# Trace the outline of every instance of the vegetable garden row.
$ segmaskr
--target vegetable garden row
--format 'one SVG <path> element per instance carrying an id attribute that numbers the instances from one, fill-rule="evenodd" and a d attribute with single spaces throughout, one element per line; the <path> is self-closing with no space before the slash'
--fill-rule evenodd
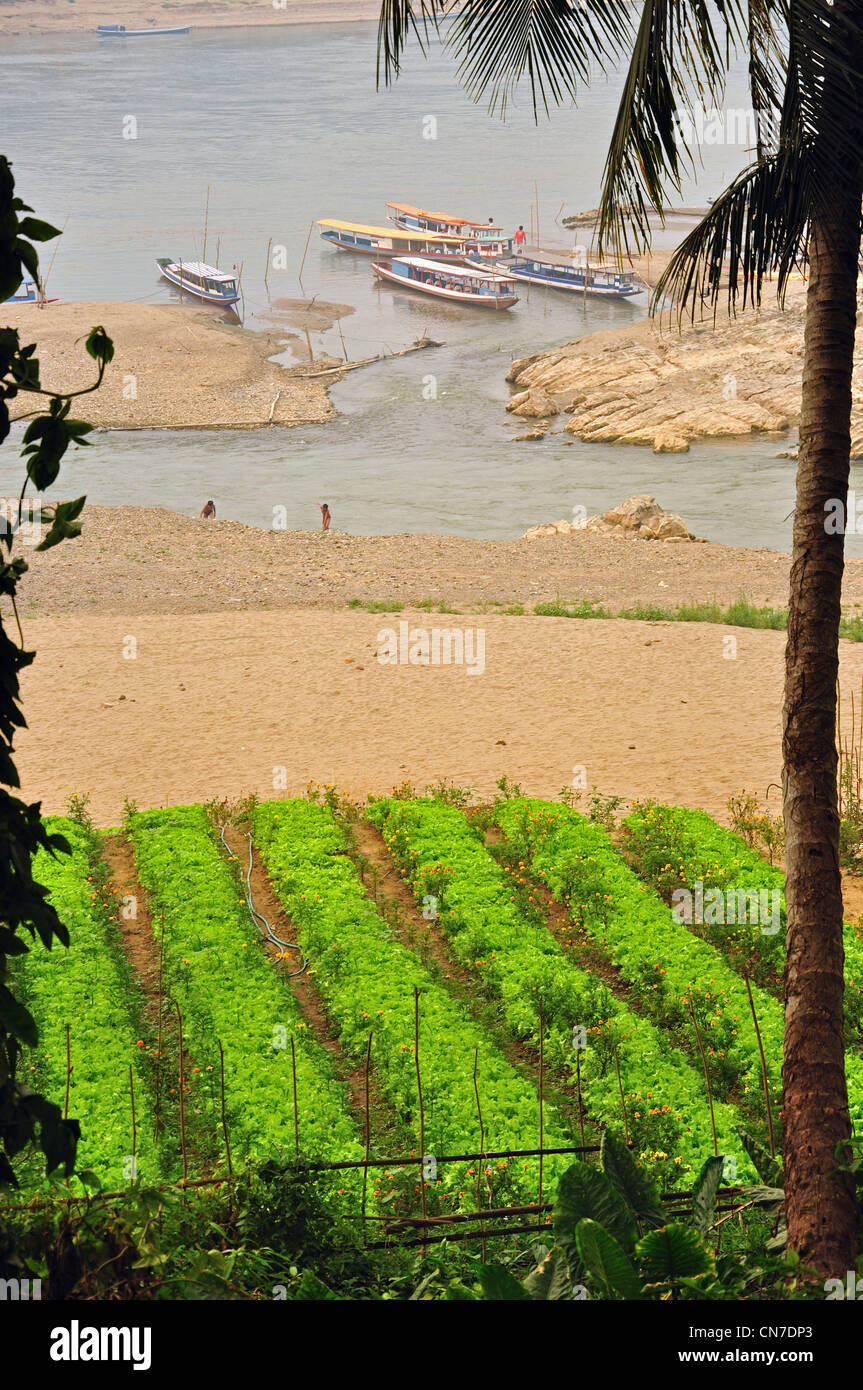
<path id="1" fill-rule="evenodd" d="M 439 799 L 394 799 L 372 802 L 366 814 L 417 903 L 417 919 L 471 986 L 466 997 L 410 943 L 365 882 L 349 819 L 311 800 L 284 800 L 250 807 L 253 843 L 307 963 L 303 987 L 317 1002 L 311 1026 L 296 985 L 296 953 L 274 953 L 249 911 L 239 870 L 203 806 L 130 813 L 124 832 L 133 851 L 141 898 L 119 896 L 105 865 L 102 834 L 75 820 L 51 820 L 71 843 L 71 856 L 41 856 L 35 868 L 72 935 L 70 950 L 34 948 L 15 962 L 17 980 L 39 1024 L 40 1042 L 23 1063 L 81 1125 L 78 1164 L 106 1189 L 138 1179 L 218 1176 L 264 1160 L 362 1161 L 371 1122 L 345 1072 L 367 1073 L 381 1121 L 369 1140 L 371 1157 L 391 1154 L 394 1139 L 416 1156 L 518 1150 L 592 1143 L 606 1125 L 626 1135 L 639 1161 L 651 1166 L 666 1186 L 686 1184 L 714 1151 L 734 1158 L 728 1177 L 754 1178 L 740 1127 L 768 1143 L 767 1096 L 775 1143 L 780 1142 L 782 1012 L 775 986 L 782 940 L 746 918 L 730 925 L 680 920 L 670 901 L 676 887 L 782 890 L 782 874 L 704 814 L 661 807 L 637 808 L 616 837 L 564 804 L 516 799 L 470 813 Z M 443 1212 L 474 1207 L 481 1169 L 484 1200 L 532 1202 L 540 1197 L 540 1161 L 536 1157 L 475 1164 L 425 1164 L 423 1197 Z M 362 1167 L 327 1174 L 332 1198 L 347 1212 L 392 1210 L 394 1200 L 419 1208 L 419 1166 L 407 1175 L 364 1179 Z M 853 1121 L 863 1119 L 863 1067 L 858 1053 L 863 955 L 856 931 L 848 927 L 848 1074 Z M 127 931 L 143 912 L 159 984 L 143 979 Z M 548 1194 L 571 1158 L 548 1155 L 542 1166 Z"/>

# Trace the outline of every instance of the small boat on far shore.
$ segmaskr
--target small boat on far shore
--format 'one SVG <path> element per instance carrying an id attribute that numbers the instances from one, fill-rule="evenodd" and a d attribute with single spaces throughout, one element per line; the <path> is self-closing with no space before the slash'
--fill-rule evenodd
<path id="1" fill-rule="evenodd" d="M 129 38 L 186 34 L 190 32 L 191 26 L 152 27 L 141 29 L 128 29 L 123 25 L 99 25 L 95 31 L 98 36 L 105 38 Z"/>
<path id="2" fill-rule="evenodd" d="M 422 257 L 407 256 L 393 259 L 391 263 L 373 262 L 373 269 L 379 278 L 404 287 L 441 298 L 478 307 L 494 309 L 508 309 L 518 302 L 514 281 L 509 277 L 484 268 L 454 265 Z"/>
<path id="3" fill-rule="evenodd" d="M 523 251 L 496 268 L 516 280 L 550 288 L 604 298 L 623 299 L 642 293 L 645 287 L 638 281 L 633 271 L 605 265 L 590 266 L 573 258 L 548 252 Z"/>
<path id="4" fill-rule="evenodd" d="M 231 275 L 203 262 L 176 262 L 164 257 L 157 259 L 156 263 L 162 275 L 173 284 L 207 303 L 226 305 L 235 304 L 240 298 L 240 294 L 236 269 Z"/>
<path id="5" fill-rule="evenodd" d="M 15 304 L 36 303 L 41 305 L 58 302 L 56 298 L 48 299 L 39 290 L 35 282 L 29 278 L 25 278 L 16 292 L 4 302 L 8 304 Z"/>

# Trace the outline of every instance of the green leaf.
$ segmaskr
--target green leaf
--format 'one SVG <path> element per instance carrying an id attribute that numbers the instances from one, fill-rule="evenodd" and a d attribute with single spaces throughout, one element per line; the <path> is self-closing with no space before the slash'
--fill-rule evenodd
<path id="1" fill-rule="evenodd" d="M 486 1300 L 497 1301 L 530 1301 L 531 1295 L 506 1267 L 498 1262 L 479 1265 L 478 1278 Z"/>
<path id="2" fill-rule="evenodd" d="M 523 1285 L 534 1301 L 550 1301 L 571 1300 L 573 1296 L 573 1285 L 566 1254 L 562 1247 L 556 1245 L 547 1254 L 537 1268 L 530 1272 L 523 1281 Z"/>
<path id="3" fill-rule="evenodd" d="M 38 1041 L 38 1031 L 35 1021 L 29 1011 L 11 992 L 6 985 L 0 984 L 0 1023 L 20 1042 L 29 1046 L 35 1046 Z"/>
<path id="4" fill-rule="evenodd" d="M 103 326 L 97 325 L 90 332 L 86 340 L 85 347 L 87 352 L 93 359 L 106 364 L 111 362 L 114 356 L 114 347 L 112 339 L 108 336 Z"/>
<path id="5" fill-rule="evenodd" d="M 340 1301 L 338 1295 L 333 1292 L 310 1270 L 306 1269 L 303 1273 L 297 1290 L 293 1297 L 295 1301 Z"/>
<path id="6" fill-rule="evenodd" d="M 702 1168 L 693 1190 L 693 1202 L 692 1225 L 702 1236 L 706 1233 L 715 1211 L 717 1193 L 721 1183 L 724 1165 L 724 1156 L 714 1156 L 707 1159 Z"/>
<path id="7" fill-rule="evenodd" d="M 596 1221 L 585 1218 L 579 1222 L 575 1232 L 576 1245 L 584 1267 L 601 1288 L 607 1298 L 619 1297 L 630 1300 L 639 1300 L 642 1295 L 641 1283 L 634 1267 L 619 1243 Z"/>
<path id="8" fill-rule="evenodd" d="M 644 1276 L 649 1282 L 674 1281 L 684 1277 L 692 1277 L 711 1272 L 713 1268 L 712 1257 L 697 1232 L 689 1227 L 673 1223 L 662 1229 L 651 1231 L 638 1242 L 635 1252 L 641 1264 Z"/>
<path id="9" fill-rule="evenodd" d="M 604 1172 L 582 1161 L 577 1161 L 563 1174 L 558 1187 L 553 1213 L 553 1227 L 556 1241 L 565 1249 L 570 1260 L 577 1256 L 575 1245 L 575 1228 L 582 1219 L 589 1218 L 598 1221 L 618 1242 L 627 1252 L 632 1250 L 638 1234 L 634 1217 L 615 1186 Z"/>
<path id="10" fill-rule="evenodd" d="M 783 1175 L 781 1158 L 772 1158 L 769 1153 L 758 1140 L 742 1129 L 740 1135 L 743 1146 L 758 1174 L 765 1186 L 777 1188 L 783 1187 Z"/>
<path id="11" fill-rule="evenodd" d="M 59 230 L 39 219 L 27 216 L 19 222 L 18 230 L 20 235 L 26 237 L 30 240 L 42 242 L 53 239 L 61 234 Z"/>
<path id="12" fill-rule="evenodd" d="M 638 1166 L 624 1140 L 610 1130 L 606 1130 L 602 1137 L 600 1159 L 602 1168 L 639 1221 L 650 1227 L 662 1226 L 666 1220 L 666 1214 L 661 1204 L 659 1188 L 646 1168 Z"/>

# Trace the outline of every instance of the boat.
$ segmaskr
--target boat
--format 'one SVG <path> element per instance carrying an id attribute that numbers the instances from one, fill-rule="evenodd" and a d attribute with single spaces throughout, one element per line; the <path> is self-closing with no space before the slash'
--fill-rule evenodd
<path id="1" fill-rule="evenodd" d="M 95 31 L 102 38 L 130 38 L 154 36 L 165 36 L 183 34 L 189 34 L 191 26 L 150 27 L 143 29 L 128 29 L 123 25 L 99 25 Z"/>
<path id="2" fill-rule="evenodd" d="M 320 219 L 316 225 L 322 228 L 321 237 L 341 250 L 376 256 L 428 255 L 463 262 L 469 258 L 469 249 L 462 239 L 423 232 L 418 233 L 389 227 L 381 227 L 339 220 Z"/>
<path id="3" fill-rule="evenodd" d="M 471 255 L 483 258 L 496 259 L 512 254 L 513 240 L 503 235 L 503 228 L 492 223 L 481 223 L 458 216 L 428 211 L 407 204 L 391 202 L 386 205 L 390 219 L 399 227 L 408 230 L 419 230 L 437 234 L 459 237 L 468 244 Z"/>
<path id="4" fill-rule="evenodd" d="M 592 266 L 575 261 L 572 257 L 558 256 L 544 251 L 540 253 L 521 253 L 498 265 L 498 269 L 516 280 L 566 291 L 604 298 L 623 299 L 643 292 L 644 286 L 638 282 L 633 271 L 605 265 Z"/>
<path id="5" fill-rule="evenodd" d="M 465 265 L 459 266 L 420 256 L 402 256 L 387 262 L 373 262 L 373 269 L 379 278 L 398 285 L 441 298 L 478 307 L 494 309 L 508 309 L 518 302 L 514 282 L 511 277 L 483 268 Z"/>
<path id="6" fill-rule="evenodd" d="M 50 299 L 44 297 L 33 280 L 29 278 L 24 278 L 17 291 L 4 302 L 10 304 L 36 303 L 43 304 L 58 302 L 56 298 Z"/>
<path id="7" fill-rule="evenodd" d="M 203 262 L 178 262 L 165 258 L 157 258 L 156 263 L 162 275 L 173 284 L 207 303 L 229 305 L 236 303 L 240 297 L 236 268 L 229 274 Z"/>

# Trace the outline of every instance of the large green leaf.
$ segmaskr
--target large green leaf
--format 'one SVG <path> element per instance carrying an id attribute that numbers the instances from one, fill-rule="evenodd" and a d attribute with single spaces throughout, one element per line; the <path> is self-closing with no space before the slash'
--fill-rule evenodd
<path id="1" fill-rule="evenodd" d="M 781 1158 L 772 1157 L 759 1141 L 742 1129 L 740 1135 L 743 1146 L 763 1184 L 768 1187 L 779 1188 L 783 1187 L 783 1174 Z"/>
<path id="2" fill-rule="evenodd" d="M 724 1163 L 724 1156 L 715 1156 L 707 1159 L 702 1168 L 693 1190 L 693 1202 L 692 1225 L 702 1236 L 706 1233 L 715 1211 L 716 1197 L 722 1178 Z"/>
<path id="3" fill-rule="evenodd" d="M 498 1262 L 479 1265 L 478 1275 L 485 1299 L 495 1301 L 523 1301 L 531 1299 L 531 1295 L 506 1267 Z"/>
<path id="4" fill-rule="evenodd" d="M 566 1253 L 560 1246 L 555 1246 L 548 1253 L 537 1268 L 527 1275 L 523 1282 L 523 1286 L 534 1301 L 548 1301 L 571 1300 L 574 1296 L 573 1285 Z"/>
<path id="5" fill-rule="evenodd" d="M 576 1226 L 575 1239 L 579 1255 L 586 1270 L 598 1284 L 607 1298 L 617 1297 L 635 1301 L 641 1297 L 641 1283 L 634 1267 L 619 1243 L 596 1221 L 585 1218 Z"/>
<path id="6" fill-rule="evenodd" d="M 624 1140 L 607 1129 L 602 1137 L 600 1161 L 604 1171 L 635 1215 L 636 1219 L 649 1227 L 660 1226 L 667 1220 L 662 1206 L 658 1187 L 646 1168 L 638 1166 Z"/>
<path id="7" fill-rule="evenodd" d="M 632 1250 L 638 1233 L 634 1217 L 615 1186 L 604 1172 L 582 1161 L 576 1161 L 563 1175 L 559 1183 L 553 1211 L 553 1227 L 556 1241 L 567 1253 L 574 1280 L 581 1262 L 575 1244 L 575 1229 L 582 1219 L 589 1218 L 599 1222 L 627 1252 Z"/>
<path id="8" fill-rule="evenodd" d="M 693 1228 L 673 1223 L 662 1229 L 651 1231 L 638 1242 L 635 1252 L 641 1264 L 643 1275 L 648 1282 L 671 1282 L 686 1277 L 692 1277 L 711 1272 L 713 1268 L 712 1257 L 698 1233 Z"/>

